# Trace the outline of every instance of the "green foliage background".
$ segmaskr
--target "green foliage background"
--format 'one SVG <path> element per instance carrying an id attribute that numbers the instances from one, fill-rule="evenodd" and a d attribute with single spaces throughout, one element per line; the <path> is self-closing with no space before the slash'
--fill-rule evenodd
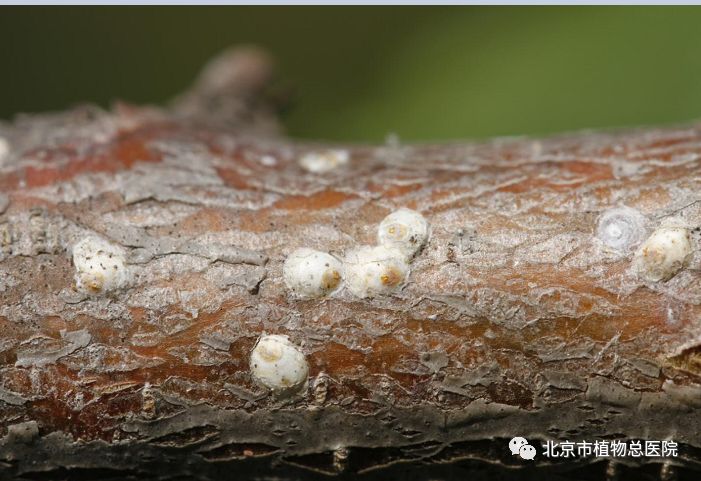
<path id="1" fill-rule="evenodd" d="M 541 134 L 575 129 L 682 122 L 701 118 L 701 7 L 20 7 L 1 7 L 0 12 L 0 118 L 10 118 L 17 112 L 62 109 L 83 100 L 108 105 L 115 97 L 138 103 L 162 103 L 187 86 L 205 59 L 233 43 L 254 43 L 271 50 L 279 64 L 279 88 L 293 88 L 293 101 L 284 117 L 289 132 L 296 136 L 337 140 L 380 141 L 391 131 L 406 140 L 477 138 L 498 135 Z"/>

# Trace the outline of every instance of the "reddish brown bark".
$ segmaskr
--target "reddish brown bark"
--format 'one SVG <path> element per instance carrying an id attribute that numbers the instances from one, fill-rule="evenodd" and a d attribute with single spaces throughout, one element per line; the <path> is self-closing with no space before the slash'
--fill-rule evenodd
<path id="1" fill-rule="evenodd" d="M 477 466 L 487 476 L 506 475 L 527 464 L 511 457 L 505 442 L 519 434 L 536 443 L 554 439 L 673 439 L 683 446 L 679 458 L 627 460 L 631 467 L 591 459 L 565 464 L 539 458 L 537 468 L 554 474 L 568 469 L 605 478 L 633 470 L 691 477 L 701 461 L 701 357 L 701 255 L 698 250 L 701 221 L 701 126 L 610 133 L 582 133 L 539 140 L 518 138 L 468 144 L 349 146 L 350 162 L 327 173 L 308 173 L 297 163 L 301 155 L 329 147 L 276 137 L 272 110 L 260 98 L 269 67 L 250 51 L 222 56 L 170 110 L 118 106 L 108 113 L 88 106 L 65 113 L 22 117 L 0 130 L 10 147 L 0 165 L 0 474 L 21 479 L 139 477 L 216 479 L 261 470 L 295 479 L 308 471 L 335 473 L 408 473 L 446 477 Z M 298 300 L 286 289 L 281 275 L 284 257 L 297 247 L 311 247 L 339 255 L 361 244 L 373 244 L 381 218 L 400 206 L 420 210 L 432 226 L 429 242 L 412 263 L 407 283 L 390 296 L 359 300 L 345 290 L 325 300 Z M 668 282 L 644 283 L 631 270 L 632 252 L 607 252 L 595 234 L 600 213 L 624 205 L 642 212 L 647 233 L 674 216 L 690 227 L 694 252 L 682 270 Z M 248 356 L 263 332 L 287 335 L 305 354 L 310 366 L 309 389 L 282 400 L 256 385 L 249 373 Z M 75 291 L 71 247 L 87 234 L 97 234 L 125 248 L 131 283 L 118 291 L 90 297 Z"/>

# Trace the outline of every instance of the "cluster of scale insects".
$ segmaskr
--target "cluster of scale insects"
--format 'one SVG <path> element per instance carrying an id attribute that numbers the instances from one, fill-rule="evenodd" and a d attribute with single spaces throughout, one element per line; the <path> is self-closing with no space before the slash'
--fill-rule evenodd
<path id="1" fill-rule="evenodd" d="M 378 230 L 378 245 L 357 247 L 349 251 L 342 260 L 326 252 L 308 248 L 299 248 L 288 255 L 283 265 L 283 277 L 286 285 L 299 299 L 310 299 L 330 296 L 345 287 L 352 295 L 363 298 L 385 295 L 400 287 L 408 277 L 410 261 L 425 244 L 429 235 L 429 225 L 421 214 L 409 209 L 399 209 L 386 217 L 381 223 Z M 292 344 L 286 336 L 274 335 L 265 335 L 260 338 L 251 355 L 251 371 L 254 378 L 261 384 L 279 393 L 295 391 L 305 385 L 309 370 L 307 361 L 299 348 Z"/>
<path id="2" fill-rule="evenodd" d="M 429 239 L 430 225 L 419 212 L 401 207 L 383 219 L 378 228 L 377 244 L 360 246 L 351 249 L 341 258 L 319 250 L 303 247 L 296 249 L 287 256 L 283 266 L 283 278 L 286 286 L 299 300 L 329 297 L 344 289 L 357 298 L 370 298 L 390 294 L 402 286 L 408 277 L 412 260 Z M 605 249 L 625 255 L 632 254 L 631 266 L 634 273 L 644 282 L 663 282 L 672 278 L 685 266 L 692 252 L 689 229 L 681 223 L 670 221 L 657 227 L 647 238 L 648 219 L 637 210 L 627 207 L 608 209 L 599 218 L 595 235 Z M 251 374 L 258 383 L 278 393 L 299 391 L 306 384 L 309 368 L 305 355 L 285 335 L 263 335 L 258 340 L 250 355 Z M 129 275 L 124 252 L 120 247 L 97 237 L 88 237 L 73 245 L 73 260 L 76 270 L 76 287 L 85 294 L 96 295 L 121 288 L 128 284 Z M 323 173 L 346 164 L 349 159 L 346 152 L 332 150 L 322 154 L 306 155 L 299 161 L 302 167 L 311 173 Z"/>

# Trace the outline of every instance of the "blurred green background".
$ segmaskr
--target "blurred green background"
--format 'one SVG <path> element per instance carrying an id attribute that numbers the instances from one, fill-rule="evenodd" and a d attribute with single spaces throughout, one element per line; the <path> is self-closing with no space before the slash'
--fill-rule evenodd
<path id="1" fill-rule="evenodd" d="M 434 140 L 547 133 L 586 128 L 683 122 L 701 117 L 701 7 L 22 7 L 1 7 L 0 12 L 0 118 L 10 118 L 17 112 L 62 109 L 85 100 L 106 106 L 115 98 L 141 103 L 162 103 L 184 89 L 209 57 L 233 43 L 252 43 L 265 47 L 277 57 L 280 87 L 294 91 L 293 101 L 283 116 L 288 131 L 295 136 L 335 140 L 380 141 L 391 131 L 404 140 Z"/>

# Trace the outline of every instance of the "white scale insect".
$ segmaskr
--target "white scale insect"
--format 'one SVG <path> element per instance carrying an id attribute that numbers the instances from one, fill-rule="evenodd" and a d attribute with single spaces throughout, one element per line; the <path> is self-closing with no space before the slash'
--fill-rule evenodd
<path id="1" fill-rule="evenodd" d="M 393 212 L 383 219 L 378 230 L 378 241 L 380 245 L 390 249 L 395 249 L 408 258 L 412 258 L 426 242 L 429 236 L 429 225 L 425 218 L 418 212 L 410 209 L 402 208 Z"/>
<path id="2" fill-rule="evenodd" d="M 606 210 L 599 218 L 597 228 L 597 238 L 607 247 L 613 250 L 625 252 L 633 249 L 644 239 L 646 224 L 646 218 L 637 210 L 627 207 L 619 207 Z"/>
<path id="3" fill-rule="evenodd" d="M 287 258 L 283 266 L 283 276 L 286 286 L 300 297 L 306 299 L 322 297 L 329 295 L 336 291 L 342 285 L 343 267 L 340 261 L 328 253 L 308 248 L 300 248 L 291 253 Z"/>
<path id="4" fill-rule="evenodd" d="M 405 280 L 409 272 L 409 265 L 404 257 L 396 250 L 387 248 L 383 246 L 362 246 L 348 252 L 344 260 L 346 279 L 346 285 L 349 291 L 357 297 L 364 298 L 387 294 L 399 287 Z"/>
<path id="5" fill-rule="evenodd" d="M 338 149 L 332 149 L 330 150 L 315 152 L 311 152 L 304 155 L 299 159 L 299 165 L 309 172 L 318 174 L 330 172 L 341 166 L 345 165 L 349 162 L 350 156 L 349 151 Z"/>
<path id="6" fill-rule="evenodd" d="M 258 341 L 251 353 L 250 360 L 250 368 L 253 378 L 260 384 L 279 394 L 300 390 L 306 383 L 309 372 L 309 366 L 303 353 L 283 335 L 264 335 Z"/>
<path id="7" fill-rule="evenodd" d="M 640 277 L 649 282 L 667 281 L 676 275 L 684 266 L 692 251 L 689 232 L 685 227 L 660 227 L 638 248 L 633 260 L 633 267 Z"/>
<path id="8" fill-rule="evenodd" d="M 72 250 L 73 262 L 76 270 L 75 275 L 76 290 L 91 295 L 97 295 L 118 289 L 126 285 L 129 277 L 129 273 L 125 260 L 125 254 L 122 248 L 98 237 L 90 236 L 81 240 L 74 245 Z"/>

